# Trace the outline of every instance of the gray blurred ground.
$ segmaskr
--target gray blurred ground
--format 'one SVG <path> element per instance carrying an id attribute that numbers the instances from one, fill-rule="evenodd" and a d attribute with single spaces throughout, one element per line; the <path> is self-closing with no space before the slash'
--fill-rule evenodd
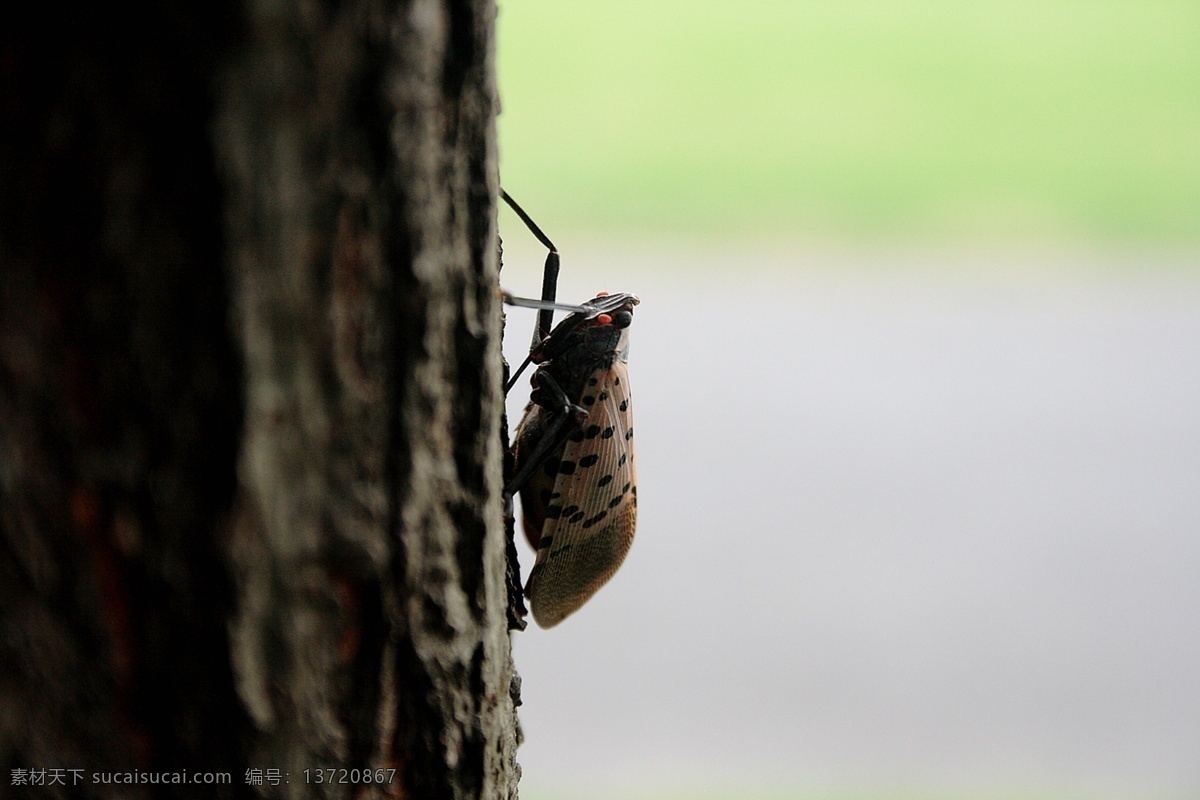
<path id="1" fill-rule="evenodd" d="M 585 299 L 601 288 L 639 292 L 631 355 L 640 503 L 639 532 L 629 560 L 609 586 L 559 628 L 516 635 L 516 662 L 524 681 L 523 792 L 557 785 L 615 797 L 629 786 L 939 787 L 962 791 L 1046 788 L 1134 797 L 1200 797 L 1200 269 L 1200 255 L 914 251 L 708 252 L 661 247 L 615 251 L 582 242 L 565 251 L 562 299 Z M 507 244 L 506 287 L 526 294 L 537 287 L 540 254 Z M 519 356 L 533 318 L 511 311 L 510 357 Z"/>

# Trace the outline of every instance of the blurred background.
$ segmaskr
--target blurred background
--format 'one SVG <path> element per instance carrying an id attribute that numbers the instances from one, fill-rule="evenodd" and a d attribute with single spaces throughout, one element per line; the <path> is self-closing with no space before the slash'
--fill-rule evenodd
<path id="1" fill-rule="evenodd" d="M 601 289 L 638 292 L 631 358 L 640 500 L 638 538 L 624 568 L 588 605 L 557 628 L 514 636 L 524 695 L 523 798 L 1200 798 L 1200 3 L 1159 0 L 788 2 L 501 0 L 498 63 L 502 183 L 555 241 L 564 258 L 560 299 L 582 301 Z M 513 214 L 501 211 L 507 289 L 535 296 L 544 254 Z M 511 311 L 507 356 L 521 360 L 533 314 Z M 514 424 L 528 394 L 523 380 L 508 401 Z"/>

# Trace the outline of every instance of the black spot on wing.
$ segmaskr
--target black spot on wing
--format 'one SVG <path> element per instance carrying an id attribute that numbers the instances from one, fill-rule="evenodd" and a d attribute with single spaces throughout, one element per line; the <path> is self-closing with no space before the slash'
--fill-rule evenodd
<path id="1" fill-rule="evenodd" d="M 579 458 L 578 464 L 582 468 L 590 467 L 596 464 L 599 458 L 598 454 L 592 453 Z"/>
<path id="2" fill-rule="evenodd" d="M 582 528 L 589 528 L 604 519 L 607 515 L 607 510 L 602 510 L 592 517 L 586 520 L 582 523 Z"/>
<path id="3" fill-rule="evenodd" d="M 598 480 L 597 485 L 598 487 L 602 487 L 606 485 L 611 482 L 613 478 L 613 474 L 606 474 Z"/>

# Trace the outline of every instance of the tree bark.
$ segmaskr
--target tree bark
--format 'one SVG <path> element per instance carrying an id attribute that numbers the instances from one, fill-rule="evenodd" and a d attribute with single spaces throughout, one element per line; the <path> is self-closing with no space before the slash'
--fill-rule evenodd
<path id="1" fill-rule="evenodd" d="M 506 615 L 506 542 L 501 510 L 502 398 L 496 221 L 494 6 L 490 0 L 299 4 L 254 0 L 243 7 L 149 4 L 130 19 L 79 16 L 41 21 L 56 48 L 23 31 L 0 38 L 0 82 L 7 117 L 28 123 L 0 126 L 0 493 L 0 782 L 11 783 L 18 770 L 73 769 L 63 784 L 12 787 L 14 797 L 516 797 L 517 725 Z M 229 771 L 230 785 L 119 785 L 93 781 L 95 772 Z"/>
<path id="2" fill-rule="evenodd" d="M 515 747 L 500 505 L 500 374 L 495 217 L 496 177 L 490 4 L 412 2 L 395 9 L 365 3 L 325 15 L 265 1 L 254 7 L 250 50 L 232 71 L 221 136 L 235 191 L 230 206 L 248 395 L 235 540 L 242 603 L 233 629 L 239 690 L 261 732 L 255 757 L 297 775 L 310 767 L 381 764 L 399 769 L 407 795 L 418 797 L 509 796 Z"/>

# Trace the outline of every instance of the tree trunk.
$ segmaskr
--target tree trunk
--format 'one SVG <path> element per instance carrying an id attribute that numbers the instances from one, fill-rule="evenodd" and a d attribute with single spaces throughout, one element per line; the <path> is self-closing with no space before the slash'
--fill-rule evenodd
<path id="1" fill-rule="evenodd" d="M 85 12 L 0 35 L 0 94 L 9 124 L 0 127 L 0 526 L 0 781 L 14 797 L 515 797 L 517 728 L 506 616 L 506 542 L 501 510 L 502 406 L 496 217 L 494 7 L 490 0 L 305 5 L 254 0 L 245 7 L 149 3 L 130 20 Z M 143 783 L 162 771 L 227 772 L 231 782 L 221 785 Z M 110 773 L 133 773 L 134 784 L 105 782 Z"/>

